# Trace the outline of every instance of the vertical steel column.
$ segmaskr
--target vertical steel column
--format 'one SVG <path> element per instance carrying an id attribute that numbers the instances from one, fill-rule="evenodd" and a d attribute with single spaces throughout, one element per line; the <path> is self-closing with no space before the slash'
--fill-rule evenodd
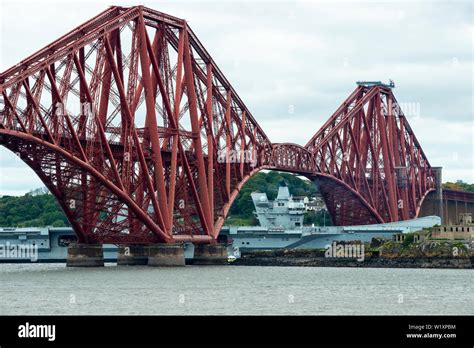
<path id="1" fill-rule="evenodd" d="M 197 111 L 197 103 L 194 82 L 194 75 L 191 57 L 191 50 L 187 33 L 187 28 L 185 23 L 186 32 L 185 30 L 184 51 L 184 64 L 186 83 L 188 94 L 189 111 L 191 120 L 191 124 L 193 136 L 193 141 L 197 162 L 199 187 L 200 201 L 195 204 L 202 204 L 202 209 L 209 229 L 213 224 L 211 220 L 211 216 L 209 200 L 204 161 L 201 139 L 201 131 L 199 127 L 199 123 Z M 206 234 L 212 234 L 212 230 L 207 230 Z"/>

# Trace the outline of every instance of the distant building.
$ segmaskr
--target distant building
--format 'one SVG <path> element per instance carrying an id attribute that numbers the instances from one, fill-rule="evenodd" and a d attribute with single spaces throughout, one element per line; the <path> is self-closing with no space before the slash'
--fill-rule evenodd
<path id="1" fill-rule="evenodd" d="M 472 222 L 472 217 L 471 213 L 463 213 L 459 215 L 459 223 L 456 225 L 448 225 L 436 226 L 431 229 L 431 232 L 426 231 L 422 231 L 418 232 L 414 235 L 413 242 L 421 242 L 427 239 L 438 239 L 461 240 L 467 242 L 467 244 L 473 246 L 474 244 L 474 225 Z M 398 233 L 393 235 L 393 240 L 397 242 L 403 242 L 408 234 L 405 233 Z"/>
<path id="2" fill-rule="evenodd" d="M 318 196 L 314 197 L 300 196 L 292 196 L 292 200 L 295 202 L 299 202 L 304 204 L 305 211 L 311 211 L 318 212 L 326 209 L 326 206 L 322 197 Z"/>
<path id="3" fill-rule="evenodd" d="M 302 202 L 306 205 L 310 201 L 308 197 L 306 196 L 292 196 L 293 200 L 294 201 L 298 202 Z"/>
<path id="4" fill-rule="evenodd" d="M 459 220 L 458 224 L 445 225 L 433 227 L 432 232 L 431 238 L 436 239 L 452 239 L 450 240 L 458 239 L 467 241 L 471 243 L 474 239 L 474 225 L 472 222 L 472 217 L 471 213 L 460 213 Z"/>
<path id="5" fill-rule="evenodd" d="M 472 245 L 474 242 L 474 225 L 472 222 L 472 218 L 471 213 L 462 213 L 459 217 L 459 223 L 455 225 L 446 225 L 436 226 L 432 228 L 431 232 L 425 231 L 421 231 L 414 234 L 414 242 L 424 241 L 426 239 L 436 239 L 457 240 L 461 240 L 467 242 L 467 244 Z M 398 233 L 393 236 L 393 240 L 397 242 L 403 242 L 406 238 L 407 234 L 403 233 Z"/>
<path id="6" fill-rule="evenodd" d="M 472 217 L 471 213 L 461 213 L 460 216 L 459 221 L 460 225 L 473 225 L 472 221 Z"/>
<path id="7" fill-rule="evenodd" d="M 308 211 L 313 211 L 317 212 L 326 209 L 326 206 L 322 197 L 316 196 L 318 197 L 313 198 L 312 200 L 305 203 L 305 210 Z"/>
<path id="8" fill-rule="evenodd" d="M 43 187 L 36 189 L 32 190 L 25 194 L 28 196 L 37 196 L 41 195 L 50 194 L 50 193 L 47 187 Z"/>
<path id="9" fill-rule="evenodd" d="M 429 237 L 429 233 L 426 231 L 420 231 L 413 233 L 413 242 L 420 242 L 424 241 Z M 404 242 L 408 234 L 406 233 L 398 233 L 393 235 L 393 240 L 397 242 Z"/>

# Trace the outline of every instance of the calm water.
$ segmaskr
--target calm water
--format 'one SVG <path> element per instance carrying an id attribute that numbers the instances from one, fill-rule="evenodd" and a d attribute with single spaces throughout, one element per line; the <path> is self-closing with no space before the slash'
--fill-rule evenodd
<path id="1" fill-rule="evenodd" d="M 182 268 L 118 267 L 112 265 L 99 269 L 67 268 L 62 264 L 8 265 L 0 264 L 0 314 L 38 315 L 71 314 L 131 314 L 170 315 L 193 314 L 231 314 L 242 315 L 251 314 L 308 315 L 387 314 L 474 314 L 474 274 L 471 270 L 326 268 L 279 267 L 189 266 Z"/>

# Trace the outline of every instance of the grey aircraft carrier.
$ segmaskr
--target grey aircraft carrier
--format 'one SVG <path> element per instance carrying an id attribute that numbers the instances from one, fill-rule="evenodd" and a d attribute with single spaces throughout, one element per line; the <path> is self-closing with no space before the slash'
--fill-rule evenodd
<path id="1" fill-rule="evenodd" d="M 255 214 L 261 226 L 224 226 L 221 231 L 220 240 L 227 241 L 230 258 L 239 257 L 242 250 L 293 248 L 315 249 L 323 248 L 335 241 L 370 241 L 373 237 L 392 238 L 393 234 L 413 232 L 442 223 L 437 215 L 392 223 L 357 226 L 303 226 L 305 207 L 304 203 L 293 199 L 290 194 L 287 186 L 280 186 L 275 201 L 270 201 L 265 193 L 258 193 L 254 192 L 251 196 L 255 207 Z M 42 227 L 20 228 L 6 227 L 0 229 L 0 262 L 65 262 L 67 255 L 67 245 L 76 239 L 73 228 L 63 227 Z M 113 245 L 104 245 L 104 261 L 113 263 L 117 258 L 117 247 Z M 188 242 L 185 246 L 185 258 L 192 259 L 194 252 L 194 246 Z M 31 249 L 35 249 L 35 255 L 25 252 Z"/>
<path id="2" fill-rule="evenodd" d="M 255 208 L 255 213 L 260 225 L 251 227 L 225 226 L 221 231 L 221 235 L 228 235 L 235 249 L 244 250 L 287 248 L 318 249 L 325 247 L 335 241 L 356 241 L 369 242 L 373 237 L 392 238 L 393 234 L 413 232 L 442 223 L 438 216 L 429 216 L 421 218 L 390 223 L 353 226 L 304 226 L 305 204 L 301 201 L 294 201 L 287 186 L 280 186 L 275 201 L 269 201 L 265 193 L 252 193 L 251 195 Z"/>

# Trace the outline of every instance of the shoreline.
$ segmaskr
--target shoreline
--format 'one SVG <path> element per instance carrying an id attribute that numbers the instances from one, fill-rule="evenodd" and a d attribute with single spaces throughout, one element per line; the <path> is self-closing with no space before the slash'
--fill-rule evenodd
<path id="1" fill-rule="evenodd" d="M 294 250 L 262 251 L 249 251 L 243 252 L 240 258 L 232 262 L 231 265 L 238 266 L 267 266 L 312 267 L 347 267 L 370 268 L 415 268 L 466 269 L 474 269 L 474 256 L 462 256 L 457 257 L 449 256 L 423 257 L 382 257 L 366 256 L 361 262 L 355 258 L 331 258 L 325 257 L 318 252 L 313 252 L 305 250 L 298 251 Z"/>

